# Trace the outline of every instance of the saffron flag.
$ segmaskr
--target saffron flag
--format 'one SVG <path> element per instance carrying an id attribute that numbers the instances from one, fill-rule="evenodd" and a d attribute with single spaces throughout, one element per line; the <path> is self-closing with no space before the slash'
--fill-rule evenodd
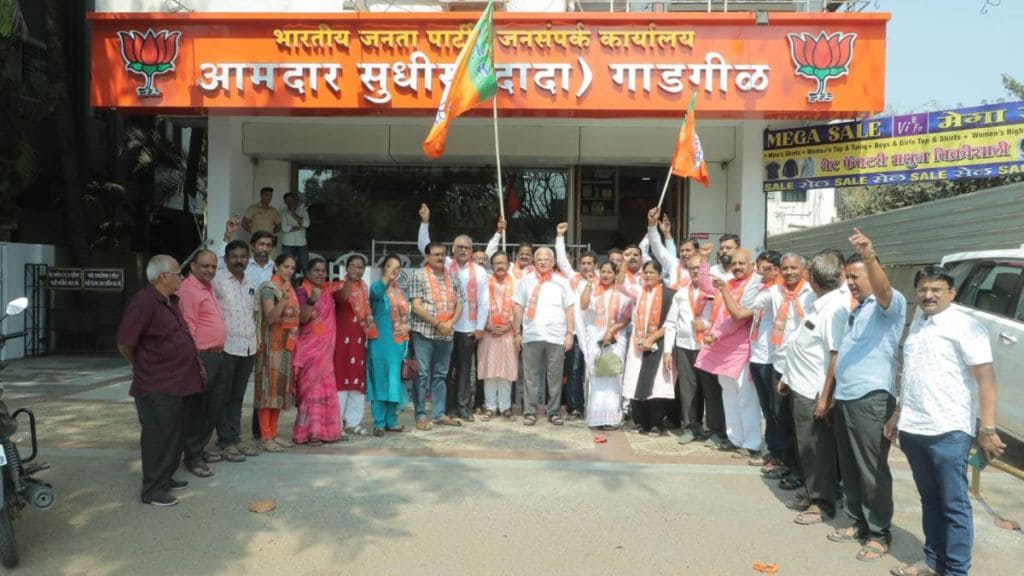
<path id="1" fill-rule="evenodd" d="M 422 146 L 425 154 L 432 158 L 440 157 L 444 152 L 449 125 L 454 119 L 477 104 L 486 101 L 495 96 L 497 87 L 494 66 L 493 25 L 493 6 L 490 2 L 471 32 L 458 56 L 452 77 L 446 86 L 433 125 Z"/>
<path id="2" fill-rule="evenodd" d="M 510 220 L 515 213 L 521 208 L 521 202 L 514 188 L 515 179 L 514 175 L 509 178 L 508 184 L 506 187 L 507 195 L 505 209 L 505 216 L 506 220 Z"/>
<path id="3" fill-rule="evenodd" d="M 702 145 L 696 131 L 695 107 L 696 101 L 696 92 L 692 97 L 681 128 L 670 171 L 677 176 L 693 178 L 707 187 L 709 186 L 709 178 Z"/>

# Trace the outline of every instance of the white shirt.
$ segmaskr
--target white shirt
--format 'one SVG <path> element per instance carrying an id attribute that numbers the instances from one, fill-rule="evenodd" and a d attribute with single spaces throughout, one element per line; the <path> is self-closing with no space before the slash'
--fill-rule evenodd
<path id="1" fill-rule="evenodd" d="M 524 343 L 537 342 L 545 342 L 555 344 L 564 344 L 567 333 L 567 314 L 573 314 L 575 296 L 568 281 L 562 277 L 553 273 L 551 279 L 542 284 L 538 297 L 535 317 L 531 320 L 527 314 L 530 298 L 538 282 L 536 274 L 531 272 L 516 284 L 512 301 L 523 308 L 522 320 L 523 324 L 522 334 Z"/>
<path id="2" fill-rule="evenodd" d="M 901 411 L 899 429 L 907 433 L 932 436 L 958 430 L 973 436 L 975 420 L 977 416 L 977 382 L 970 367 L 992 363 L 993 359 L 988 331 L 981 323 L 950 306 L 938 315 L 926 316 L 918 309 L 903 348 Z"/>
<path id="3" fill-rule="evenodd" d="M 702 343 L 696 340 L 692 325 L 694 314 L 691 301 L 691 296 L 695 296 L 704 300 L 704 306 L 700 317 L 709 324 L 713 307 L 713 301 L 707 298 L 707 294 L 695 289 L 691 295 L 690 286 L 679 290 L 675 293 L 665 325 L 664 342 L 669 343 L 674 343 L 674 346 L 688 350 L 699 350 Z M 669 353 L 671 349 L 664 352 Z"/>
<path id="4" fill-rule="evenodd" d="M 791 337 L 782 346 L 788 349 L 782 366 L 774 365 L 782 373 L 784 382 L 795 393 L 807 398 L 815 399 L 823 390 L 831 357 L 831 353 L 837 351 L 846 326 L 846 320 L 849 313 L 849 303 L 838 290 L 833 290 L 814 301 L 804 319 Z"/>
<path id="5" fill-rule="evenodd" d="M 280 235 L 281 244 L 285 246 L 307 246 L 306 230 L 309 226 L 309 218 L 307 210 L 304 206 L 298 205 L 294 213 L 303 219 L 301 225 L 295 215 L 287 209 L 280 211 L 282 224 L 282 231 Z M 289 230 L 298 225 L 300 229 L 293 231 Z"/>
<path id="6" fill-rule="evenodd" d="M 719 262 L 710 268 L 710 273 L 714 276 L 727 281 L 733 277 L 732 272 L 724 269 Z"/>
<path id="7" fill-rule="evenodd" d="M 268 258 L 266 264 L 262 266 L 258 264 L 252 254 L 252 249 L 250 246 L 250 256 L 248 261 L 248 265 L 244 273 L 247 280 L 252 286 L 256 292 L 263 283 L 271 280 L 274 270 L 274 263 L 272 259 Z M 212 249 L 217 255 L 218 259 L 218 273 L 221 271 L 226 271 L 226 264 L 224 259 L 227 243 L 219 239 Z"/>
<path id="8" fill-rule="evenodd" d="M 744 308 L 753 309 L 755 313 L 751 328 L 751 351 L 750 362 L 760 364 L 772 364 L 772 353 L 771 334 L 774 322 L 773 308 L 769 305 L 762 306 L 756 310 L 744 304 Z M 754 301 L 763 294 L 767 294 L 774 285 L 764 286 L 759 282 L 753 290 L 746 292 Z"/>
<path id="9" fill-rule="evenodd" d="M 691 281 L 691 277 L 685 267 L 681 265 L 679 258 L 663 244 L 660 234 L 656 227 L 648 227 L 648 233 L 646 239 L 650 247 L 650 251 L 661 265 L 667 276 L 666 285 L 677 291 L 689 285 Z"/>
<path id="10" fill-rule="evenodd" d="M 743 306 L 751 310 L 766 310 L 765 316 L 771 316 L 772 323 L 767 326 L 767 330 L 762 330 L 760 336 L 764 337 L 766 331 L 769 344 L 775 320 L 778 316 L 785 300 L 784 288 L 779 285 L 775 285 L 766 291 L 761 291 L 749 306 Z M 776 368 L 785 363 L 786 343 L 799 326 L 802 320 L 797 312 L 796 302 L 791 304 L 786 323 L 783 329 L 783 346 L 771 346 L 771 362 Z M 803 286 L 796 296 L 806 317 L 816 297 L 809 281 L 805 281 Z M 849 295 L 845 296 L 847 313 L 849 312 Z M 839 291 L 840 296 L 843 291 Z"/>
<path id="11" fill-rule="evenodd" d="M 223 316 L 226 332 L 224 351 L 231 355 L 244 357 L 254 355 L 257 351 L 257 338 L 255 320 L 257 301 L 256 288 L 246 276 L 239 282 L 228 270 L 219 270 L 212 283 L 217 300 Z"/>
<path id="12" fill-rule="evenodd" d="M 484 268 L 468 260 L 466 266 L 460 266 L 454 261 L 449 259 L 445 266 L 448 271 L 456 270 L 455 274 L 462 285 L 466 300 L 466 305 L 454 327 L 454 331 L 462 333 L 469 333 L 486 328 L 489 311 L 489 287 L 488 283 L 489 277 Z M 471 275 L 470 270 L 471 266 L 475 271 L 477 311 L 476 321 L 471 320 L 469 305 Z"/>
<path id="13" fill-rule="evenodd" d="M 555 250 L 557 267 L 565 276 L 569 281 L 571 287 L 577 274 L 567 256 L 565 241 L 564 236 L 557 236 L 555 244 Z M 586 281 L 580 279 L 575 282 L 576 285 L 573 291 L 575 296 L 574 305 L 575 324 L 577 331 L 582 337 L 582 333 L 579 332 L 580 327 L 584 326 L 584 312 L 580 305 L 580 298 L 587 285 Z"/>

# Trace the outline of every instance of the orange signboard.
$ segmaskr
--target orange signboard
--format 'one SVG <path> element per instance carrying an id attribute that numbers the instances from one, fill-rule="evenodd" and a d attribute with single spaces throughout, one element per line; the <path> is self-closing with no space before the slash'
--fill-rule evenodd
<path id="1" fill-rule="evenodd" d="M 846 117 L 884 109 L 886 14 L 771 14 L 769 25 L 756 25 L 754 14 L 562 13 L 500 13 L 495 15 L 495 64 L 498 80 L 498 106 L 502 115 L 606 117 L 639 116 L 680 116 L 695 91 L 701 117 Z M 92 13 L 92 106 L 155 113 L 338 114 L 433 115 L 449 73 L 477 15 L 471 13 L 199 14 Z"/>

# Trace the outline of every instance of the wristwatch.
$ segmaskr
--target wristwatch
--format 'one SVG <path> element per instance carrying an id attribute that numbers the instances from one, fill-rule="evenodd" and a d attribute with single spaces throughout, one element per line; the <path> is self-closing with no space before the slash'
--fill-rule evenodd
<path id="1" fill-rule="evenodd" d="M 994 426 L 987 426 L 980 429 L 980 433 L 984 435 L 993 435 L 997 433 L 997 427 L 993 425 Z"/>

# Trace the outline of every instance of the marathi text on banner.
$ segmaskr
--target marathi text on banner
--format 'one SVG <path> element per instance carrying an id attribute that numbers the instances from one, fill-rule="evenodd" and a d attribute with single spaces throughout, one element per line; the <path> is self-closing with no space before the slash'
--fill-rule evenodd
<path id="1" fill-rule="evenodd" d="M 767 131 L 764 138 L 763 175 L 765 192 L 907 183 L 925 181 L 996 177 L 1024 173 L 1024 101 L 1001 104 L 895 116 L 836 124 Z"/>

